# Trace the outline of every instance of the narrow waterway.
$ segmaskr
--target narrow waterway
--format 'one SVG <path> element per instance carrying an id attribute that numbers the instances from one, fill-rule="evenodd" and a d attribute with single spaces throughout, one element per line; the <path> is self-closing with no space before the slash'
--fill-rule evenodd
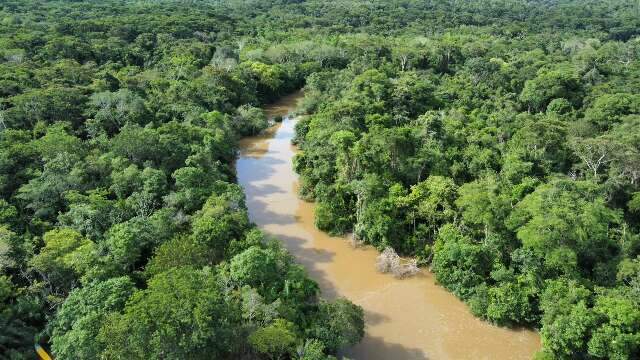
<path id="1" fill-rule="evenodd" d="M 345 355 L 354 359 L 529 359 L 541 347 L 537 332 L 526 330 L 511 330 L 493 326 L 474 317 L 463 303 L 435 283 L 433 276 L 427 272 L 410 279 L 400 280 L 377 272 L 374 266 L 377 252 L 370 248 L 353 249 L 345 238 L 328 236 L 314 227 L 314 205 L 297 198 L 297 176 L 292 168 L 292 159 L 296 150 L 291 144 L 296 119 L 285 117 L 284 121 L 267 130 L 260 136 L 244 139 L 241 143 L 241 153 L 237 163 L 238 180 L 245 190 L 250 218 L 264 231 L 279 238 L 290 251 L 320 285 L 325 298 L 346 297 L 364 308 L 366 319 L 366 336 L 360 344 L 346 351 Z M 271 116 L 288 114 L 302 94 L 297 92 L 264 109 Z"/>

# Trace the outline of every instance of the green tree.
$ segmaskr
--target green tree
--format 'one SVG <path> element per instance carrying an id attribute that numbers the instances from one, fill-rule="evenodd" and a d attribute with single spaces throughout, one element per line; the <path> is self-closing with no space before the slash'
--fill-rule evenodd
<path id="1" fill-rule="evenodd" d="M 534 323 L 537 319 L 537 310 L 535 306 L 537 295 L 537 289 L 530 279 L 521 275 L 510 281 L 500 281 L 497 286 L 489 288 L 488 293 L 488 306 L 486 312 L 487 318 L 499 324 L 509 324 Z"/>
<path id="2" fill-rule="evenodd" d="M 89 103 L 91 119 L 87 123 L 88 132 L 94 137 L 104 132 L 110 135 L 115 133 L 122 127 L 127 124 L 133 124 L 144 125 L 148 120 L 148 115 L 142 98 L 137 95 L 128 89 L 121 89 L 115 92 L 107 91 L 93 94 L 90 99 Z"/>
<path id="3" fill-rule="evenodd" d="M 177 236 L 163 243 L 155 249 L 154 254 L 145 267 L 145 274 L 150 278 L 172 268 L 187 266 L 191 266 L 195 268 L 200 268 L 207 265 L 214 265 L 207 255 L 207 248 L 201 244 L 196 244 L 190 236 Z"/>
<path id="4" fill-rule="evenodd" d="M 7 275 L 0 275 L 0 324 L 2 331 L 0 334 L 0 352 L 9 359 L 27 359 L 27 355 L 32 351 L 34 342 L 39 331 L 45 322 L 42 315 L 44 308 L 43 302 L 37 295 L 30 292 L 27 289 L 18 287 Z"/>
<path id="5" fill-rule="evenodd" d="M 219 195 L 211 195 L 193 222 L 192 226 L 193 232 L 192 236 L 195 243 L 207 247 L 210 257 L 215 261 L 219 261 L 224 258 L 228 248 L 232 241 L 242 239 L 244 233 L 249 227 L 248 214 L 244 207 L 244 197 L 237 187 L 232 187 L 226 192 Z"/>
<path id="6" fill-rule="evenodd" d="M 621 359 L 631 359 L 640 355 L 640 313 L 637 295 L 620 289 L 607 291 L 603 294 L 596 297 L 595 304 L 593 310 L 594 314 L 600 323 L 594 330 L 588 344 L 588 351 L 590 355 L 598 358 Z"/>
<path id="7" fill-rule="evenodd" d="M 147 289 L 135 292 L 126 305 L 122 314 L 115 313 L 109 316 L 100 330 L 97 340 L 104 345 L 103 358 L 111 359 L 123 358 L 136 359 L 157 358 L 178 359 L 182 358 L 205 359 L 230 356 L 236 349 L 238 338 L 240 310 L 238 306 L 227 302 L 211 269 L 196 270 L 190 266 L 171 269 L 155 276 L 149 280 Z"/>
<path id="8" fill-rule="evenodd" d="M 278 279 L 278 274 L 282 271 L 279 268 L 275 254 L 269 249 L 263 249 L 256 247 L 251 247 L 242 253 L 235 256 L 231 261 L 230 266 L 231 276 L 240 286 L 247 285 L 254 287 L 263 288 L 271 285 L 274 281 Z"/>
<path id="9" fill-rule="evenodd" d="M 123 275 L 134 269 L 136 264 L 139 263 L 143 254 L 148 253 L 157 244 L 161 243 L 163 239 L 158 239 L 151 223 L 147 219 L 141 218 L 134 218 L 128 221 L 116 224 L 109 229 L 106 234 L 104 244 L 108 252 L 109 261 L 119 269 Z"/>
<path id="10" fill-rule="evenodd" d="M 324 352 L 326 346 L 318 340 L 314 339 L 307 339 L 303 344 L 298 346 L 296 350 L 298 356 L 300 360 L 327 360 L 332 358 L 328 357 Z"/>
<path id="11" fill-rule="evenodd" d="M 489 249 L 481 244 L 474 243 L 468 236 L 464 235 L 461 231 L 451 224 L 446 224 L 438 231 L 438 237 L 434 246 L 434 252 L 432 264 L 432 268 L 436 276 L 437 281 L 445 287 L 464 299 L 470 298 L 474 291 L 474 288 L 481 285 L 488 277 L 490 272 L 493 260 L 493 254 Z"/>
<path id="12" fill-rule="evenodd" d="M 520 96 L 520 101 L 527 106 L 530 111 L 545 111 L 547 106 L 553 99 L 560 98 L 565 98 L 578 107 L 581 103 L 581 85 L 578 78 L 571 68 L 552 70 L 543 69 L 539 71 L 536 77 L 526 82 Z"/>
<path id="13" fill-rule="evenodd" d="M 39 175 L 20 188 L 18 198 L 26 203 L 26 207 L 33 211 L 35 217 L 44 220 L 51 220 L 64 206 L 63 199 L 63 195 L 66 191 L 75 190 L 82 190 L 82 178 L 84 171 L 78 157 L 65 152 L 61 153 L 47 161 Z"/>
<path id="14" fill-rule="evenodd" d="M 64 292 L 71 290 L 77 282 L 77 281 L 89 268 L 95 258 L 95 244 L 90 240 L 85 238 L 75 230 L 63 228 L 49 231 L 43 236 L 44 246 L 40 252 L 31 259 L 30 264 L 46 281 L 52 288 L 53 291 L 58 290 Z"/>
<path id="15" fill-rule="evenodd" d="M 623 117 L 630 114 L 636 114 L 640 112 L 640 96 L 625 93 L 618 93 L 614 94 L 604 94 L 596 99 L 590 107 L 585 110 L 585 119 L 595 125 L 600 129 L 606 130 L 621 122 Z"/>
<path id="16" fill-rule="evenodd" d="M 233 119 L 233 125 L 234 127 L 240 135 L 255 135 L 259 133 L 268 126 L 268 120 L 264 111 L 259 108 L 246 105 L 243 105 L 237 109 L 237 115 Z"/>
<path id="17" fill-rule="evenodd" d="M 413 222 L 413 233 L 417 232 L 426 240 L 431 244 L 435 239 L 439 228 L 443 225 L 454 220 L 456 213 L 454 204 L 457 188 L 453 180 L 440 176 L 429 176 L 426 180 L 411 187 L 411 191 L 405 199 L 410 209 L 410 218 Z"/>
<path id="18" fill-rule="evenodd" d="M 339 299 L 332 302 L 324 302 L 320 304 L 318 314 L 313 324 L 307 331 L 310 337 L 320 340 L 326 347 L 329 352 L 335 352 L 344 348 L 358 343 L 364 335 L 364 312 L 362 308 L 345 299 Z"/>
<path id="19" fill-rule="evenodd" d="M 295 348 L 297 338 L 292 323 L 282 319 L 276 319 L 273 324 L 263 328 L 259 328 L 250 335 L 248 339 L 253 349 L 259 353 L 265 355 L 270 359 L 281 359 L 287 355 L 292 353 Z"/>
<path id="20" fill-rule="evenodd" d="M 540 306 L 543 311 L 541 335 L 545 351 L 551 353 L 553 357 L 564 359 L 571 359 L 577 356 L 585 356 L 587 351 L 586 347 L 590 332 L 595 322 L 595 317 L 589 306 L 590 291 L 575 281 L 564 279 L 549 281 L 540 300 Z"/>
<path id="21" fill-rule="evenodd" d="M 524 198 L 516 207 L 509 220 L 509 227 L 517 231 L 517 236 L 525 248 L 530 248 L 539 256 L 544 257 L 549 256 L 555 249 L 564 248 L 564 253 L 574 252 L 583 275 L 587 275 L 596 268 L 597 264 L 605 262 L 617 253 L 618 249 L 616 244 L 610 236 L 610 229 L 620 223 L 620 213 L 607 207 L 593 183 L 587 182 L 577 182 L 565 180 L 557 180 L 547 184 L 539 186 L 535 191 Z M 562 269 L 553 266 L 546 269 L 552 274 L 562 275 Z M 547 264 L 554 264 L 559 263 L 551 261 Z M 559 265 L 564 266 L 561 261 Z"/>
<path id="22" fill-rule="evenodd" d="M 110 313 L 119 311 L 124 308 L 125 303 L 134 291 L 134 285 L 128 277 L 120 277 L 90 284 L 82 288 L 78 288 L 72 291 L 58 310 L 54 319 L 50 324 L 51 330 L 50 334 L 53 354 L 61 358 L 99 358 L 104 346 L 96 338 L 103 323 Z"/>

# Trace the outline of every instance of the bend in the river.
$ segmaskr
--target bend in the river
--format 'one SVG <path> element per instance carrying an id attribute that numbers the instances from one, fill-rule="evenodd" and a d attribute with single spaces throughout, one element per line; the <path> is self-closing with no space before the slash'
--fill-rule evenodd
<path id="1" fill-rule="evenodd" d="M 376 272 L 374 265 L 377 252 L 369 248 L 353 249 L 344 238 L 331 237 L 315 228 L 313 219 L 314 205 L 300 200 L 297 195 L 297 177 L 292 167 L 292 159 L 296 150 L 291 144 L 296 118 L 285 117 L 284 121 L 267 130 L 263 135 L 241 140 L 241 153 L 237 163 L 237 176 L 246 193 L 250 218 L 264 231 L 279 238 L 289 250 L 321 286 L 325 298 L 346 297 L 364 308 L 366 319 L 366 336 L 360 344 L 344 353 L 353 359 L 530 359 L 540 347 L 540 339 L 536 332 L 528 330 L 514 330 L 497 327 L 475 318 L 461 301 L 436 284 L 432 275 L 427 272 L 410 279 L 401 280 Z M 288 114 L 302 94 L 297 92 L 264 109 L 271 116 Z"/>

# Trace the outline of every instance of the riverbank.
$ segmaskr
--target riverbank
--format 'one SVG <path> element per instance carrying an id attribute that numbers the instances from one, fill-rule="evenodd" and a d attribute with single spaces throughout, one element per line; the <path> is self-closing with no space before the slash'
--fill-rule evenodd
<path id="1" fill-rule="evenodd" d="M 296 149 L 291 144 L 296 120 L 285 117 L 282 123 L 276 124 L 259 136 L 241 140 L 240 156 L 236 164 L 238 180 L 245 190 L 250 218 L 264 231 L 281 239 L 286 247 L 320 285 L 325 298 L 346 297 L 365 309 L 367 335 L 360 344 L 345 352 L 346 356 L 356 359 L 530 359 L 540 347 L 540 339 L 536 332 L 528 330 L 513 330 L 494 326 L 474 317 L 464 303 L 435 283 L 433 276 L 426 271 L 413 278 L 402 280 L 377 272 L 374 265 L 378 252 L 368 247 L 354 249 L 345 238 L 331 237 L 314 227 L 314 204 L 300 200 L 297 195 L 297 176 L 293 170 L 291 161 Z M 287 115 L 303 94 L 297 93 L 265 108 L 269 116 Z"/>

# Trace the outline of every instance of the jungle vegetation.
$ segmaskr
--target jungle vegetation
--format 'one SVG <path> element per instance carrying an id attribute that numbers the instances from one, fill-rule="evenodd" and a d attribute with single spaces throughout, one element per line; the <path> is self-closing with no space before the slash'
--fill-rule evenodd
<path id="1" fill-rule="evenodd" d="M 469 304 L 476 315 L 500 325 L 538 327 L 543 339 L 542 359 L 630 359 L 640 357 L 640 4 L 630 0 L 451 0 L 335 0 L 162 0 L 150 1 L 0 0 L 0 358 L 34 359 L 33 343 L 48 344 L 58 359 L 209 359 L 213 358 L 326 359 L 363 338 L 363 310 L 343 298 L 330 303 L 321 299 L 317 285 L 280 245 L 251 225 L 233 167 L 239 137 L 258 133 L 269 124 L 260 106 L 304 86 L 307 93 L 301 110 L 309 114 L 296 127 L 296 141 L 301 150 L 294 163 L 302 179 L 301 197 L 317 202 L 316 225 L 333 234 L 352 232 L 362 242 L 415 257 L 436 274 L 438 282 Z"/>

